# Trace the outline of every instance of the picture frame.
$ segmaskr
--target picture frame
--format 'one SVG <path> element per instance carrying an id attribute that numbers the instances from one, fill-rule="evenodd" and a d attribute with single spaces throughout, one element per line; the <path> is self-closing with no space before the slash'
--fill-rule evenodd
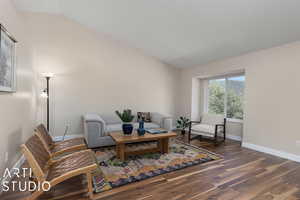
<path id="1" fill-rule="evenodd" d="M 0 26 L 0 92 L 16 92 L 16 45 L 17 41 L 5 28 L 1 23 Z"/>

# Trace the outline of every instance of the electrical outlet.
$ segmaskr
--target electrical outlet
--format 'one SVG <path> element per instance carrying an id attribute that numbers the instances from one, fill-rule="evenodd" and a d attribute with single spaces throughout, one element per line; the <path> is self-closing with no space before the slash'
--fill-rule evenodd
<path id="1" fill-rule="evenodd" d="M 4 158 L 4 162 L 7 163 L 8 161 L 8 152 L 5 152 Z"/>
<path id="2" fill-rule="evenodd" d="M 300 140 L 297 140 L 296 143 L 296 145 L 300 147 Z"/>

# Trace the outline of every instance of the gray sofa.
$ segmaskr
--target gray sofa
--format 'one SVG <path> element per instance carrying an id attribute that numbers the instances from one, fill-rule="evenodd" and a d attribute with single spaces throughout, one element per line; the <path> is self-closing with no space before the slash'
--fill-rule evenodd
<path id="1" fill-rule="evenodd" d="M 116 116 L 111 116 L 107 117 L 103 116 L 102 117 L 98 114 L 93 113 L 89 113 L 83 116 L 84 135 L 90 149 L 91 148 L 106 146 L 110 146 L 115 144 L 111 137 L 109 135 L 110 132 L 118 131 L 122 131 L 122 123 L 120 119 Z M 163 128 L 168 130 L 172 130 L 173 126 L 173 121 L 171 116 L 163 115 L 159 113 L 151 112 L 151 123 L 145 123 L 145 128 Z M 138 123 L 136 119 L 133 121 L 134 129 L 138 129 Z"/>

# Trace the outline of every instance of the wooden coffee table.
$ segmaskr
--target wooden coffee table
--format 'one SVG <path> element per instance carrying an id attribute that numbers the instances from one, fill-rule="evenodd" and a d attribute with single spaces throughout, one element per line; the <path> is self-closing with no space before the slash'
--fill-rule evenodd
<path id="1" fill-rule="evenodd" d="M 137 136 L 139 135 L 135 132 L 128 136 L 124 135 L 123 132 L 111 132 L 110 135 L 112 137 L 116 144 L 116 149 L 117 157 L 122 161 L 124 161 L 127 156 L 132 155 L 140 155 L 142 154 L 155 152 L 168 153 L 169 151 L 169 138 L 178 136 L 175 132 L 171 132 L 158 134 L 151 134 L 147 133 L 143 136 Z M 126 144 L 133 143 L 144 142 L 146 141 L 158 141 L 158 146 L 155 148 L 138 150 L 136 151 L 126 151 Z"/>

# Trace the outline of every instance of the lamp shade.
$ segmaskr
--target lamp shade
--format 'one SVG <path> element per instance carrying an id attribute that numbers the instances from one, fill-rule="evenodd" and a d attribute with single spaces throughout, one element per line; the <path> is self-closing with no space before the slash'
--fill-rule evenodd
<path id="1" fill-rule="evenodd" d="M 41 74 L 43 75 L 41 76 L 50 78 L 54 76 L 54 73 L 50 72 L 45 72 Z"/>

